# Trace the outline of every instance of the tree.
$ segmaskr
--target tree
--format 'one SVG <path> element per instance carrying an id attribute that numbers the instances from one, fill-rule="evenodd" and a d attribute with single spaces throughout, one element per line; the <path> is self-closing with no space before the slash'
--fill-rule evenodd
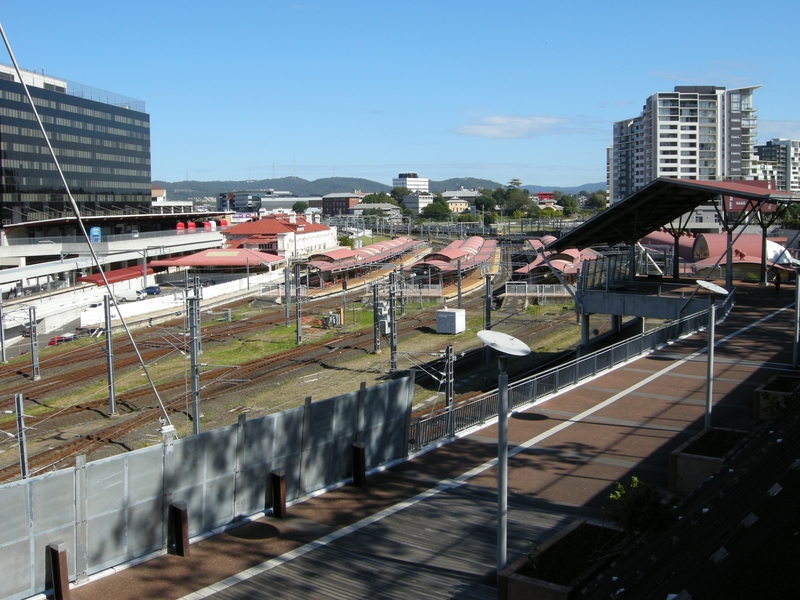
<path id="1" fill-rule="evenodd" d="M 445 202 L 434 200 L 434 202 L 424 207 L 421 212 L 421 216 L 431 220 L 445 220 L 452 214 Z"/>
<path id="2" fill-rule="evenodd" d="M 543 209 L 539 209 L 540 211 L 540 217 L 548 219 L 553 219 L 561 217 L 562 213 L 553 208 L 548 207 Z"/>
<path id="3" fill-rule="evenodd" d="M 558 199 L 557 204 L 563 207 L 563 214 L 565 217 L 569 217 L 575 214 L 578 209 L 578 205 L 577 201 L 574 197 L 570 195 L 565 195 L 567 196 L 562 196 Z"/>
<path id="4" fill-rule="evenodd" d="M 484 223 L 487 224 L 495 221 L 488 221 L 485 219 L 493 217 L 495 210 L 496 202 L 491 193 L 484 190 L 481 195 L 476 198 L 474 202 L 474 205 L 478 214 L 484 217 Z"/>
<path id="5" fill-rule="evenodd" d="M 790 229 L 800 229 L 800 207 L 795 203 L 791 203 L 786 211 L 781 215 L 780 221 L 783 227 Z"/>
<path id="6" fill-rule="evenodd" d="M 404 187 L 394 187 L 390 193 L 391 198 L 399 205 L 402 205 L 404 196 L 408 196 L 413 194 L 408 188 Z"/>
<path id="7" fill-rule="evenodd" d="M 606 193 L 599 191 L 591 193 L 588 197 L 588 206 L 595 209 L 602 209 L 606 208 L 607 204 L 607 197 Z"/>
<path id="8" fill-rule="evenodd" d="M 338 242 L 340 246 L 347 246 L 351 248 L 351 250 L 354 246 L 354 240 L 350 237 L 345 235 L 343 236 L 338 237 Z"/>
<path id="9" fill-rule="evenodd" d="M 506 191 L 504 200 L 501 205 L 507 214 L 512 213 L 519 212 L 526 213 L 533 204 L 528 190 L 523 190 L 515 187 Z"/>
<path id="10" fill-rule="evenodd" d="M 392 198 L 384 192 L 380 192 L 376 193 L 372 193 L 365 196 L 361 201 L 362 204 L 394 203 Z"/>
<path id="11" fill-rule="evenodd" d="M 508 187 L 511 188 L 518 188 L 522 185 L 520 180 L 515 178 L 509 182 Z"/>
<path id="12" fill-rule="evenodd" d="M 309 207 L 308 203 L 301 201 L 296 201 L 293 205 L 291 210 L 296 213 L 301 214 L 305 212 Z"/>

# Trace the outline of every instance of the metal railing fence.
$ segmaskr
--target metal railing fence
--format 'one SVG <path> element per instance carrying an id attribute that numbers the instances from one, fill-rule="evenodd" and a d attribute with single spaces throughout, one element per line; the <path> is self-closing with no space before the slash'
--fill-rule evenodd
<path id="1" fill-rule="evenodd" d="M 656 349 L 667 343 L 697 332 L 708 326 L 708 311 L 705 310 L 666 324 L 596 352 L 509 384 L 509 410 L 541 401 L 602 372 L 609 370 L 622 363 Z M 428 445 L 475 426 L 481 425 L 498 415 L 498 394 L 496 390 L 464 403 L 454 406 L 452 410 L 412 421 L 409 433 L 409 451 L 417 451 Z M 729 295 L 716 309 L 717 323 L 725 319 L 735 303 L 735 292 Z"/>

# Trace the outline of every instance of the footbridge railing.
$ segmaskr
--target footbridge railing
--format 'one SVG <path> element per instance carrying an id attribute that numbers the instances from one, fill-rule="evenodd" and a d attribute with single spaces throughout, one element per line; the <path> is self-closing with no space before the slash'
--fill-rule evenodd
<path id="1" fill-rule="evenodd" d="M 676 320 L 601 350 L 544 371 L 535 375 L 523 378 L 509 384 L 509 410 L 540 402 L 593 376 L 612 369 L 622 363 L 650 352 L 668 343 L 695 333 L 708 326 L 708 309 Z M 450 410 L 412 421 L 409 434 L 409 452 L 418 451 L 428 445 L 455 435 L 460 432 L 483 424 L 497 416 L 498 394 L 496 390 L 457 405 Z M 735 291 L 716 307 L 716 322 L 720 322 L 726 318 L 735 303 Z"/>

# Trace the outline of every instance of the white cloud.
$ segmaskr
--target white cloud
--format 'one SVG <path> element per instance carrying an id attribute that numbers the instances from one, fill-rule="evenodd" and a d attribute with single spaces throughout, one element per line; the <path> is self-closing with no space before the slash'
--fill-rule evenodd
<path id="1" fill-rule="evenodd" d="M 455 132 L 464 135 L 488 138 L 503 139 L 520 139 L 555 133 L 570 121 L 566 118 L 550 116 L 521 116 L 499 115 L 497 116 L 486 116 L 454 129 Z"/>

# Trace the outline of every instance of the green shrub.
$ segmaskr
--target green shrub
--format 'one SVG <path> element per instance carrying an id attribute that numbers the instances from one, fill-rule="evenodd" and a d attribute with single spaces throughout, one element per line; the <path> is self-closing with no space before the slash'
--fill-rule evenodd
<path id="1" fill-rule="evenodd" d="M 614 503 L 611 509 L 603 511 L 611 521 L 630 534 L 646 536 L 663 530 L 675 520 L 676 516 L 673 509 L 662 502 L 657 489 L 653 486 L 641 481 L 633 475 L 629 489 L 617 481 L 615 491 L 608 496 Z"/>

